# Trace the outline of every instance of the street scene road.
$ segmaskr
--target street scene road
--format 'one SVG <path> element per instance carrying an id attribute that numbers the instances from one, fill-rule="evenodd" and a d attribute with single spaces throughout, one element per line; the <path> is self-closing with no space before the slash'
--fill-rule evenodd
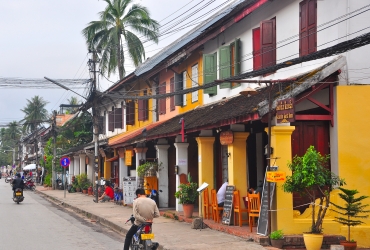
<path id="1" fill-rule="evenodd" d="M 25 200 L 18 205 L 12 200 L 12 191 L 9 183 L 5 183 L 3 177 L 0 181 L 0 196 L 1 218 L 0 234 L 2 240 L 0 249 L 36 249 L 40 250 L 53 249 L 115 249 L 122 249 L 124 237 L 104 227 L 90 222 L 72 214 L 67 213 L 48 201 L 44 199 L 39 195 L 31 191 L 24 191 Z"/>

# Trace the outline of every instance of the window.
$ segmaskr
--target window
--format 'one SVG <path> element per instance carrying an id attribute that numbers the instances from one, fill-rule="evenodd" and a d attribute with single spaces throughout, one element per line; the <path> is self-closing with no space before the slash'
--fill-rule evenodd
<path id="1" fill-rule="evenodd" d="M 138 121 L 143 121 L 148 120 L 148 99 L 139 99 L 138 102 Z M 143 92 L 143 96 L 146 96 L 147 94 L 147 90 L 144 90 Z"/>
<path id="2" fill-rule="evenodd" d="M 134 125 L 135 123 L 135 102 L 133 101 L 129 101 L 131 102 L 126 102 L 126 124 L 129 125 Z"/>
<path id="3" fill-rule="evenodd" d="M 299 43 L 299 50 L 300 56 L 307 55 L 317 51 L 317 4 L 316 0 L 305 0 L 300 3 L 300 11 L 299 16 L 300 24 L 299 22 L 300 29 L 299 36 L 300 34 Z"/>
<path id="4" fill-rule="evenodd" d="M 114 110 L 114 128 L 122 128 L 122 108 L 117 108 L 115 109 Z"/>
<path id="5" fill-rule="evenodd" d="M 186 83 L 187 85 L 187 73 L 185 70 L 183 73 L 183 89 L 186 89 L 187 88 Z M 187 102 L 187 94 L 184 94 L 183 97 L 183 106 L 186 106 Z"/>
<path id="6" fill-rule="evenodd" d="M 170 98 L 170 111 L 174 111 L 175 109 L 175 98 L 176 97 L 172 96 Z M 170 93 L 173 93 L 175 89 L 174 82 L 174 78 L 173 76 L 170 80 Z"/>
<path id="7" fill-rule="evenodd" d="M 166 98 L 162 98 L 160 99 L 159 100 L 159 112 L 160 116 L 162 114 L 166 114 Z M 160 85 L 159 86 L 159 94 L 165 94 L 166 92 L 166 82 L 165 82 Z"/>
<path id="8" fill-rule="evenodd" d="M 198 64 L 195 64 L 197 65 L 192 66 L 192 78 L 191 76 L 192 83 L 192 87 L 197 87 L 198 85 Z M 193 92 L 192 93 L 192 102 L 194 102 L 198 101 L 198 90 L 197 90 Z"/>
<path id="9" fill-rule="evenodd" d="M 183 88 L 183 73 L 180 74 L 174 73 L 174 86 L 175 92 L 181 91 Z M 177 106 L 183 106 L 183 100 L 185 95 L 182 95 L 178 94 L 174 96 L 174 105 Z"/>
<path id="10" fill-rule="evenodd" d="M 254 70 L 258 70 L 258 69 L 271 66 L 276 65 L 276 19 L 274 18 L 270 20 L 262 21 L 259 28 L 253 29 L 252 33 L 253 37 L 253 56 L 254 56 L 253 60 L 254 66 L 253 65 Z"/>
<path id="11" fill-rule="evenodd" d="M 114 107 L 112 107 L 112 111 L 108 111 L 108 131 L 114 131 Z"/>
<path id="12" fill-rule="evenodd" d="M 217 78 L 217 53 L 213 53 L 215 54 L 204 54 L 203 57 L 203 84 L 206 85 L 206 84 L 214 82 Z M 210 96 L 218 94 L 217 93 L 217 85 L 204 89 L 204 94 L 209 94 Z"/>
<path id="13" fill-rule="evenodd" d="M 223 79 L 238 75 L 240 74 L 240 39 L 236 39 L 234 42 L 229 45 L 225 46 L 222 46 L 219 50 L 219 79 Z M 240 85 L 235 83 L 226 82 L 220 84 L 220 89 L 225 88 L 236 87 Z"/>

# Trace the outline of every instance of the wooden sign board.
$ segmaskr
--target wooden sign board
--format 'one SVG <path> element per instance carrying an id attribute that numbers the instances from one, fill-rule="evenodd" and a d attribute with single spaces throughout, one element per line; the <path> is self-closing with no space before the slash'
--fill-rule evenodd
<path id="1" fill-rule="evenodd" d="M 226 188 L 225 198 L 223 210 L 222 219 L 222 224 L 230 225 L 232 213 L 233 213 L 233 193 L 235 189 L 235 186 L 229 185 Z"/>
<path id="2" fill-rule="evenodd" d="M 284 100 L 278 101 L 278 103 L 276 107 L 276 115 L 277 123 L 283 123 L 294 122 L 295 120 L 294 100 L 294 98 L 289 98 Z"/>
<path id="3" fill-rule="evenodd" d="M 220 133 L 220 144 L 223 145 L 228 145 L 232 144 L 234 139 L 233 134 L 233 132 L 231 131 L 224 131 Z"/>
<path id="4" fill-rule="evenodd" d="M 286 179 L 286 173 L 282 171 L 267 171 L 266 173 L 267 175 L 266 180 L 269 182 L 284 182 Z"/>
<path id="5" fill-rule="evenodd" d="M 260 214 L 258 220 L 257 230 L 257 234 L 267 236 L 268 224 L 268 184 L 270 184 L 270 207 L 272 205 L 275 189 L 275 187 L 276 183 L 272 182 L 267 182 L 266 179 L 266 175 L 265 173 L 264 185 L 261 197 L 261 201 Z M 273 171 L 277 171 L 277 167 L 271 167 L 272 172 Z M 268 170 L 267 172 L 268 166 L 266 169 L 267 174 Z"/>
<path id="6" fill-rule="evenodd" d="M 125 165 L 127 166 L 131 166 L 132 164 L 132 150 L 127 150 L 126 148 L 125 157 Z"/>

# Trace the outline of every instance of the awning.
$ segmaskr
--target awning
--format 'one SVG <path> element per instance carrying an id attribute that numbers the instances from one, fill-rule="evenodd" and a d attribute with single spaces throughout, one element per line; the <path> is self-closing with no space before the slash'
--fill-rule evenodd
<path id="1" fill-rule="evenodd" d="M 107 162 L 112 162 L 118 160 L 119 156 L 117 155 L 113 157 L 106 160 L 104 161 Z"/>
<path id="2" fill-rule="evenodd" d="M 24 170 L 31 170 L 36 169 L 36 164 L 28 164 L 30 165 L 26 165 L 23 169 Z"/>

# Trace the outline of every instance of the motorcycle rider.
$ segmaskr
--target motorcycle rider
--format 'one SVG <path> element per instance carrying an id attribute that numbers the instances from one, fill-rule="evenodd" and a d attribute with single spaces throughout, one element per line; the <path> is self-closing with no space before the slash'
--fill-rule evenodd
<path id="1" fill-rule="evenodd" d="M 19 174 L 18 172 L 12 182 L 13 187 L 12 188 L 13 192 L 13 196 L 14 196 L 14 192 L 16 188 L 21 188 L 23 192 L 24 186 L 24 182 L 21 178 L 20 172 Z"/>
<path id="2" fill-rule="evenodd" d="M 151 199 L 146 197 L 144 189 L 139 188 L 135 191 L 137 198 L 133 202 L 133 215 L 135 219 L 134 223 L 129 230 L 126 235 L 124 246 L 123 250 L 129 250 L 133 235 L 136 233 L 139 227 L 142 223 L 149 222 L 153 222 L 153 218 L 157 218 L 160 214 L 157 206 L 155 202 Z M 153 242 L 153 248 L 154 250 L 158 248 L 159 244 Z"/>

